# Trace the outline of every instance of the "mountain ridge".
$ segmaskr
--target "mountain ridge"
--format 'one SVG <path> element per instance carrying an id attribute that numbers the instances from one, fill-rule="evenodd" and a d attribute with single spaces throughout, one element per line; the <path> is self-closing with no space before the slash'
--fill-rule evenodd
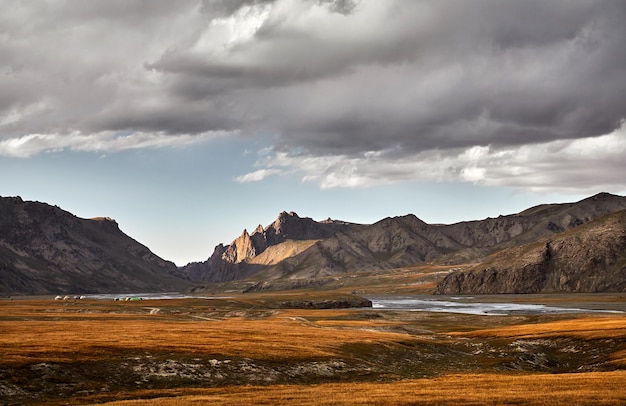
<path id="1" fill-rule="evenodd" d="M 91 219 L 82 219 L 58 207 L 39 202 L 25 201 L 18 197 L 0 197 L 0 292 L 7 294 L 106 293 L 175 290 L 185 289 L 191 285 L 174 264 L 157 256 L 146 247 L 122 232 L 117 222 L 109 217 L 99 217 Z"/>
<path id="2" fill-rule="evenodd" d="M 192 279 L 204 282 L 223 282 L 248 278 L 252 281 L 261 282 L 269 289 L 276 280 L 293 280 L 295 286 L 301 286 L 306 280 L 353 272 L 382 270 L 433 262 L 448 264 L 458 264 L 481 260 L 488 257 L 494 251 L 517 246 L 560 233 L 610 213 L 626 208 L 626 197 L 601 193 L 573 203 L 549 204 L 534 206 L 519 213 L 480 220 L 465 221 L 448 225 L 426 223 L 413 214 L 385 218 L 370 225 L 337 222 L 332 229 L 319 229 L 320 223 L 307 218 L 302 219 L 294 213 L 282 212 L 276 221 L 264 228 L 265 237 L 257 233 L 250 236 L 250 244 L 254 244 L 254 237 L 263 242 L 262 250 L 258 250 L 259 245 L 254 245 L 254 254 L 233 263 L 225 253 L 230 252 L 248 242 L 243 235 L 226 246 L 220 244 L 207 261 L 193 264 L 182 269 L 187 272 L 193 271 Z M 253 264 L 252 259 L 277 241 L 291 240 L 318 240 L 308 248 L 268 265 Z M 273 239 L 267 237 L 270 233 Z"/>
<path id="3" fill-rule="evenodd" d="M 459 270 L 447 275 L 438 285 L 435 294 L 495 294 L 518 293 L 545 293 L 568 292 L 572 293 L 595 292 L 626 292 L 626 210 L 620 210 L 553 236 L 512 248 L 507 248 L 493 254 L 482 263 L 469 269 Z"/>

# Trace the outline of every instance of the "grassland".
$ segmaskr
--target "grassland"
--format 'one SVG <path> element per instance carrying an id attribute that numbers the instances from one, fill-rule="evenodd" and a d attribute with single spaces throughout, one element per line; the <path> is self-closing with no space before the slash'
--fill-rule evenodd
<path id="1" fill-rule="evenodd" d="M 626 317 L 622 315 L 574 315 L 484 316 L 363 309 L 284 309 L 274 304 L 299 295 L 259 294 L 217 299 L 180 299 L 128 302 L 98 301 L 0 300 L 0 398 L 3 404 L 177 404 L 508 404 L 626 404 Z"/>
<path id="2" fill-rule="evenodd" d="M 450 405 L 454 404 L 477 405 L 501 405 L 505 404 L 544 405 L 566 404 L 573 405 L 623 405 L 626 400 L 626 391 L 622 388 L 626 372 L 617 372 L 556 375 L 539 374 L 522 376 L 485 374 L 448 375 L 438 378 L 410 380 L 381 384 L 363 383 L 307 385 L 289 385 L 228 387 L 208 390 L 174 391 L 167 393 L 170 397 L 108 402 L 110 406 L 131 406 L 145 405 L 168 406 L 186 404 L 209 404 L 232 405 L 250 404 L 265 405 L 296 404 L 305 406 L 350 404 L 373 405 Z"/>

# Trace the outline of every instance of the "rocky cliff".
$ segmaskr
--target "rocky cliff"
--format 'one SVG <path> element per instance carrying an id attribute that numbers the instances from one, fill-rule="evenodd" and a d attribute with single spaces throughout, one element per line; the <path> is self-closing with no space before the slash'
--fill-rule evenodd
<path id="1" fill-rule="evenodd" d="M 329 220 L 322 222 L 317 222 L 309 218 L 301 218 L 294 212 L 282 212 L 273 223 L 264 228 L 261 224 L 250 234 L 246 230 L 228 245 L 219 244 L 207 261 L 188 264 L 182 269 L 192 280 L 212 282 L 230 281 L 248 276 L 264 268 L 253 260 L 269 248 L 289 241 L 301 241 L 320 240 L 331 237 L 335 233 L 349 227 L 349 223 Z M 289 250 L 289 256 L 294 254 L 295 250 Z M 280 258 L 276 263 L 285 258 Z"/>
<path id="2" fill-rule="evenodd" d="M 20 197 L 0 198 L 0 293 L 5 294 L 37 294 L 126 292 L 180 290 L 190 285 L 174 264 L 158 257 L 147 248 L 122 232 L 116 222 L 109 218 L 81 219 L 57 207 L 37 202 L 23 201 Z"/>
<path id="3" fill-rule="evenodd" d="M 483 263 L 473 269 L 460 271 L 447 275 L 437 288 L 437 294 L 482 294 L 527 293 L 582 292 L 626 292 L 626 211 L 623 210 L 572 229 L 556 236 L 520 246 L 503 250 L 491 256 Z"/>

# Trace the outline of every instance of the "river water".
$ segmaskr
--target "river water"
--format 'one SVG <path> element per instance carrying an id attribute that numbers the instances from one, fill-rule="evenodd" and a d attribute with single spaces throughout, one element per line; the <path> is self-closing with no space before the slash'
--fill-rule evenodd
<path id="1" fill-rule="evenodd" d="M 597 295 L 583 294 L 581 295 L 498 295 L 464 296 L 437 296 L 427 295 L 367 297 L 373 302 L 373 308 L 382 309 L 412 311 L 457 313 L 479 315 L 516 315 L 539 314 L 588 313 L 626 313 L 626 296 L 621 298 L 614 295 Z"/>
<path id="2" fill-rule="evenodd" d="M 543 295 L 488 295 L 466 296 L 420 295 L 400 296 L 394 295 L 366 297 L 373 302 L 373 308 L 383 310 L 391 310 L 456 313 L 478 315 L 517 315 L 540 314 L 593 313 L 626 313 L 626 294 L 547 294 Z M 173 299 L 192 298 L 219 299 L 230 298 L 226 296 L 204 296 L 174 292 L 169 293 L 99 294 L 84 295 L 87 299 L 110 300 L 130 298 L 153 299 Z"/>
<path id="3" fill-rule="evenodd" d="M 110 300 L 131 298 L 135 298 L 145 300 L 174 299 L 196 298 L 213 299 L 220 299 L 231 298 L 226 296 L 205 296 L 175 292 L 166 292 L 164 293 L 127 293 L 105 294 L 89 294 L 83 295 L 86 299 L 105 300 Z"/>

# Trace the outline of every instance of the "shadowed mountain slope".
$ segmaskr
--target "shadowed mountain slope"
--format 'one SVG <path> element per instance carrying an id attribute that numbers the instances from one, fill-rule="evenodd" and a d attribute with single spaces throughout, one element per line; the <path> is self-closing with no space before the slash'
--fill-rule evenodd
<path id="1" fill-rule="evenodd" d="M 622 210 L 567 231 L 553 237 L 540 240 L 520 246 L 499 251 L 475 268 L 466 270 L 460 270 L 447 275 L 437 288 L 437 294 L 489 294 L 522 293 L 587 292 L 626 292 L 626 210 Z"/>
<path id="2" fill-rule="evenodd" d="M 190 285 L 173 263 L 159 258 L 148 249 L 122 232 L 115 221 L 109 218 L 81 219 L 57 207 L 38 202 L 23 201 L 20 197 L 0 198 L 0 292 L 8 294 L 102 293 L 180 290 Z"/>

